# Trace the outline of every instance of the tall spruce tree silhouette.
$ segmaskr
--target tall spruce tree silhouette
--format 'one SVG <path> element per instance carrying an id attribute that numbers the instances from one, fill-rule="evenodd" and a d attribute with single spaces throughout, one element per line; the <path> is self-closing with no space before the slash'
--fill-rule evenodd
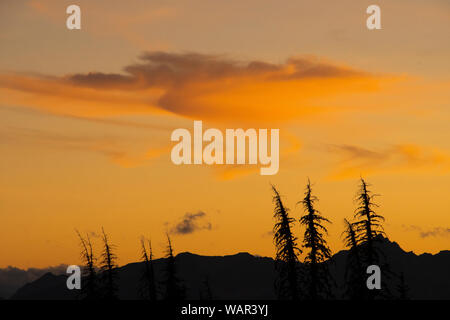
<path id="1" fill-rule="evenodd" d="M 153 254 L 152 249 L 151 242 L 152 241 L 148 240 L 148 245 L 149 249 L 148 254 L 146 248 L 144 239 L 141 239 L 142 256 L 141 257 L 144 266 L 141 281 L 142 287 L 141 285 L 140 291 L 141 295 L 144 299 L 152 301 L 156 301 L 157 299 L 156 287 L 154 266 L 153 263 Z"/>
<path id="2" fill-rule="evenodd" d="M 385 235 L 382 224 L 385 220 L 383 216 L 375 212 L 375 208 L 379 207 L 374 200 L 378 195 L 369 190 L 370 185 L 362 178 L 360 180 L 360 188 L 357 194 L 356 200 L 358 206 L 354 214 L 354 219 L 356 220 L 353 224 L 355 227 L 355 233 L 359 243 L 364 272 L 369 265 L 378 265 L 382 273 L 382 290 L 367 290 L 365 297 L 370 300 L 379 298 L 392 299 L 393 297 L 387 284 L 392 276 L 394 275 L 391 271 L 387 262 L 384 254 L 381 250 L 381 241 Z"/>
<path id="3" fill-rule="evenodd" d="M 95 266 L 95 258 L 93 252 L 93 248 L 88 234 L 85 239 L 81 235 L 77 229 L 76 232 L 80 240 L 80 244 L 82 248 L 81 257 L 85 265 L 84 265 L 82 273 L 83 277 L 83 285 L 81 291 L 83 299 L 88 300 L 94 300 L 99 299 L 98 281 L 97 274 Z"/>
<path id="4" fill-rule="evenodd" d="M 165 291 L 164 299 L 172 301 L 183 300 L 185 297 L 185 292 L 184 287 L 180 284 L 180 280 L 178 278 L 176 274 L 176 268 L 175 259 L 171 242 L 169 235 L 167 233 L 167 239 L 168 243 L 166 256 L 165 277 L 164 283 Z"/>
<path id="5" fill-rule="evenodd" d="M 305 214 L 300 219 L 300 224 L 306 227 L 303 242 L 303 247 L 309 250 L 305 258 L 304 262 L 306 270 L 306 284 L 308 289 L 307 294 L 307 299 L 315 300 L 322 299 L 329 299 L 332 295 L 332 280 L 326 262 L 331 256 L 331 251 L 324 237 L 327 233 L 327 229 L 323 223 L 331 223 L 328 219 L 322 216 L 319 211 L 314 208 L 315 203 L 319 199 L 312 194 L 311 184 L 309 178 L 304 195 L 304 199 L 298 203 L 303 204 Z"/>
<path id="6" fill-rule="evenodd" d="M 362 261 L 360 249 L 358 245 L 358 241 L 357 236 L 355 230 L 355 226 L 346 219 L 344 219 L 345 226 L 344 237 L 344 242 L 345 246 L 349 249 L 346 263 L 345 272 L 345 279 L 346 283 L 345 288 L 345 295 L 349 298 L 353 300 L 364 300 L 366 295 L 365 272 Z"/>
<path id="7" fill-rule="evenodd" d="M 356 234 L 364 250 L 364 256 L 365 262 L 369 265 L 375 264 L 378 260 L 379 256 L 375 247 L 375 243 L 378 235 L 385 235 L 382 225 L 384 221 L 384 217 L 374 212 L 374 208 L 379 206 L 374 202 L 374 198 L 380 195 L 374 194 L 368 189 L 369 186 L 363 178 L 361 178 L 361 182 L 360 189 L 357 195 L 358 206 L 353 217 L 358 221 L 354 222 Z"/>
<path id="8" fill-rule="evenodd" d="M 114 252 L 115 246 L 110 243 L 108 237 L 105 232 L 103 228 L 102 229 L 103 251 L 101 257 L 102 257 L 101 266 L 100 268 L 102 272 L 101 276 L 103 293 L 103 298 L 107 300 L 114 300 L 118 299 L 117 292 L 118 290 L 116 280 L 117 282 L 118 274 L 117 269 L 118 267 L 116 263 L 117 257 Z"/>
<path id="9" fill-rule="evenodd" d="M 296 300 L 300 300 L 299 279 L 299 263 L 298 256 L 301 252 L 297 245 L 297 240 L 292 231 L 292 225 L 294 224 L 295 220 L 289 216 L 289 210 L 283 204 L 279 193 L 276 188 L 272 184 L 272 189 L 274 193 L 273 200 L 275 205 L 274 214 L 276 221 L 273 231 L 274 234 L 273 239 L 275 244 L 276 250 L 275 266 L 278 273 L 278 278 L 276 284 L 277 295 L 279 299 Z"/>

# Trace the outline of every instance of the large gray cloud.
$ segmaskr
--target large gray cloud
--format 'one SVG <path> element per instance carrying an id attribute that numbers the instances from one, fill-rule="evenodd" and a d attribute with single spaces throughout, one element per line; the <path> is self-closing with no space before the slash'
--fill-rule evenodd
<path id="1" fill-rule="evenodd" d="M 327 103 L 325 107 L 321 101 L 326 97 L 333 98 L 345 87 L 345 92 L 365 92 L 378 83 L 386 76 L 367 72 L 312 56 L 293 56 L 280 63 L 257 60 L 238 60 L 225 55 L 216 55 L 192 53 L 147 52 L 142 54 L 137 62 L 123 67 L 123 72 L 116 73 L 92 72 L 71 74 L 60 77 L 44 75 L 0 73 L 0 87 L 28 93 L 43 99 L 30 99 L 30 106 L 52 113 L 85 117 L 98 117 L 110 115 L 168 112 L 191 118 L 197 117 L 225 121 L 288 120 L 334 109 L 342 110 L 340 103 L 334 106 Z M 21 101 L 20 97 L 12 96 L 12 100 L 18 99 L 17 105 Z M 313 101 L 319 98 L 319 104 Z"/>
<path id="2" fill-rule="evenodd" d="M 276 64 L 260 61 L 252 61 L 246 62 L 233 60 L 223 55 L 210 55 L 195 53 L 186 53 L 182 54 L 162 52 L 146 52 L 139 57 L 142 62 L 124 67 L 125 74 L 93 72 L 82 74 L 71 75 L 68 80 L 76 84 L 89 87 L 94 87 L 110 88 L 127 86 L 131 89 L 140 89 L 152 86 L 174 87 L 183 85 L 190 82 L 256 75 L 263 76 L 268 80 L 290 80 L 308 78 L 328 78 L 354 76 L 367 76 L 368 73 L 341 66 L 336 65 L 311 57 L 291 57 L 283 64 Z M 286 72 L 287 65 L 291 70 Z"/>
<path id="3" fill-rule="evenodd" d="M 242 80 L 244 84 L 250 79 L 256 83 L 273 83 L 284 84 L 297 80 L 361 77 L 374 77 L 371 74 L 344 66 L 336 65 L 314 57 L 292 57 L 280 64 L 261 61 L 239 61 L 231 59 L 223 55 L 210 55 L 195 53 L 186 53 L 148 52 L 141 55 L 139 63 L 126 66 L 123 74 L 94 72 L 72 75 L 65 78 L 70 84 L 78 86 L 104 90 L 125 90 L 129 91 L 155 88 L 165 91 L 156 102 L 158 107 L 174 113 L 186 115 L 197 115 L 214 114 L 215 106 L 205 101 L 206 105 L 199 104 L 199 100 L 204 102 L 204 97 L 212 93 L 229 95 L 227 89 L 232 90 L 234 85 Z"/>

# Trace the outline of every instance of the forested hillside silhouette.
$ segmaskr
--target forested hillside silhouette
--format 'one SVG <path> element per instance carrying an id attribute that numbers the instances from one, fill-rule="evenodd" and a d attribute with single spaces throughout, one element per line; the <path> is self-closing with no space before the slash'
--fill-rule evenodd
<path id="1" fill-rule="evenodd" d="M 268 299 L 291 300 L 332 300 L 336 299 L 363 300 L 450 299 L 450 251 L 443 251 L 436 255 L 423 254 L 419 256 L 404 251 L 394 242 L 388 240 L 383 228 L 384 218 L 378 211 L 377 194 L 372 192 L 371 185 L 361 178 L 355 200 L 355 209 L 350 218 L 343 221 L 342 241 L 347 249 L 333 255 L 327 243 L 327 225 L 333 223 L 318 209 L 320 205 L 319 198 L 313 193 L 313 186 L 308 178 L 303 196 L 297 201 L 303 208 L 303 214 L 294 217 L 284 203 L 283 197 L 276 187 L 272 185 L 274 211 L 273 239 L 275 250 L 275 259 L 258 257 L 245 253 L 222 257 L 205 257 L 187 253 L 177 254 L 168 233 L 166 255 L 158 260 L 154 257 L 150 240 L 141 239 L 141 262 L 119 267 L 117 263 L 116 246 L 102 228 L 102 248 L 100 257 L 96 257 L 91 239 L 76 231 L 79 238 L 83 265 L 82 290 L 68 290 L 66 286 L 67 275 L 56 276 L 50 273 L 18 290 L 12 299 L 60 299 L 103 300 L 132 299 L 176 301 L 187 299 Z M 380 266 L 382 283 L 380 290 L 368 288 L 366 281 L 369 276 L 366 269 L 372 265 Z"/>

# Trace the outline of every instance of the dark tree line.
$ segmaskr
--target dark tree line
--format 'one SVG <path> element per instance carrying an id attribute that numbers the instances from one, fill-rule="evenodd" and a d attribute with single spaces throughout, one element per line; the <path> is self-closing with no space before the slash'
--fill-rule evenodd
<path id="1" fill-rule="evenodd" d="M 102 251 L 100 257 L 100 265 L 97 266 L 95 257 L 93 251 L 93 246 L 89 234 L 84 237 L 76 230 L 82 250 L 81 256 L 84 264 L 82 273 L 83 277 L 81 295 L 80 299 L 91 300 L 114 300 L 119 299 L 118 292 L 119 269 L 117 264 L 116 247 L 109 240 L 109 238 L 102 228 Z M 163 289 L 162 299 L 171 301 L 182 300 L 185 298 L 185 289 L 181 281 L 177 275 L 177 269 L 171 239 L 167 233 L 167 239 L 168 243 L 165 259 L 165 267 L 163 271 L 163 280 L 158 286 L 153 260 L 153 253 L 150 240 L 147 243 L 147 247 L 144 239 L 141 239 L 141 258 L 143 267 L 140 281 L 138 291 L 142 299 L 153 301 L 157 300 L 159 296 L 159 287 Z M 205 282 L 206 292 L 205 298 L 211 298 L 212 294 L 209 286 L 209 282 Z"/>
<path id="2" fill-rule="evenodd" d="M 316 300 L 342 298 L 355 300 L 390 299 L 396 298 L 387 290 L 368 290 L 366 283 L 367 277 L 366 268 L 371 265 L 379 265 L 384 272 L 382 278 L 397 277 L 397 299 L 408 299 L 409 290 L 402 272 L 399 277 L 391 273 L 377 242 L 384 233 L 383 226 L 384 218 L 375 211 L 379 207 L 375 202 L 376 194 L 372 193 L 368 184 L 361 178 L 360 185 L 356 198 L 357 207 L 351 221 L 344 219 L 345 229 L 343 233 L 344 246 L 348 249 L 345 273 L 345 289 L 342 295 L 337 294 L 336 283 L 330 272 L 332 253 L 325 238 L 328 234 L 327 225 L 331 223 L 317 208 L 319 199 L 313 192 L 311 183 L 308 179 L 302 199 L 296 203 L 303 207 L 303 212 L 297 219 L 291 216 L 289 208 L 285 206 L 278 190 L 272 184 L 275 223 L 273 230 L 273 238 L 276 250 L 275 265 L 277 276 L 275 287 L 278 298 L 284 300 Z M 119 269 L 117 264 L 116 247 L 102 228 L 102 248 L 98 266 L 89 234 L 83 236 L 77 231 L 81 248 L 81 257 L 84 264 L 81 298 L 88 300 L 102 299 L 107 300 L 119 299 L 118 289 Z M 150 240 L 141 239 L 141 251 L 142 271 L 138 291 L 141 298 L 149 301 L 164 300 L 175 301 L 186 299 L 186 289 L 178 275 L 177 265 L 171 240 L 167 233 L 167 245 L 163 270 L 158 271 L 161 281 L 157 282 L 158 277 L 154 264 L 154 257 Z M 209 278 L 205 277 L 199 288 L 199 299 L 210 300 L 214 298 Z M 304 231 L 301 241 L 295 236 L 296 223 Z"/>
<path id="3" fill-rule="evenodd" d="M 76 230 L 82 249 L 82 259 L 84 263 L 83 273 L 84 279 L 82 287 L 81 296 L 82 299 L 91 300 L 103 299 L 108 300 L 113 300 L 118 299 L 117 292 L 118 267 L 116 263 L 117 258 L 115 252 L 115 246 L 111 244 L 108 237 L 102 228 L 102 247 L 100 266 L 95 265 L 97 260 L 94 255 L 92 243 L 88 233 L 85 238 Z"/>
<path id="4" fill-rule="evenodd" d="M 274 242 L 276 250 L 277 290 L 278 298 L 295 300 L 299 299 L 314 300 L 338 298 L 343 298 L 359 300 L 370 300 L 380 298 L 390 299 L 395 298 L 384 284 L 382 290 L 369 290 L 366 284 L 367 276 L 366 270 L 369 265 L 379 265 L 383 271 L 382 279 L 389 279 L 395 276 L 391 271 L 377 245 L 381 235 L 385 235 L 382 225 L 385 219 L 374 210 L 378 207 L 374 200 L 377 195 L 371 192 L 365 180 L 361 178 L 360 187 L 356 199 L 357 205 L 352 222 L 345 220 L 344 243 L 348 250 L 345 274 L 345 291 L 344 296 L 334 296 L 336 282 L 332 277 L 329 270 L 332 253 L 325 238 L 328 233 L 326 226 L 330 221 L 316 209 L 318 198 L 313 194 L 311 184 L 308 179 L 303 199 L 297 203 L 302 204 L 304 212 L 298 220 L 299 225 L 304 229 L 302 248 L 298 247 L 296 238 L 293 231 L 294 225 L 297 220 L 289 215 L 289 209 L 284 205 L 277 189 L 273 186 L 275 208 L 274 213 L 275 222 L 274 233 Z M 401 299 L 407 299 L 408 287 L 402 275 L 397 290 Z M 302 264 L 298 263 L 304 250 L 305 256 Z"/>

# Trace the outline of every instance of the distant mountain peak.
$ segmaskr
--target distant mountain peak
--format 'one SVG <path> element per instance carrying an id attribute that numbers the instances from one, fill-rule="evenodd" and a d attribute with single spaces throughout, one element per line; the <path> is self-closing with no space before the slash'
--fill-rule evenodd
<path id="1" fill-rule="evenodd" d="M 185 251 L 187 252 L 182 252 L 176 255 L 176 257 L 185 257 L 194 256 L 198 256 L 200 255 L 189 252 Z"/>
<path id="2" fill-rule="evenodd" d="M 44 274 L 38 279 L 35 281 L 45 281 L 50 279 L 51 280 L 59 277 L 54 274 L 50 272 L 48 272 Z"/>

